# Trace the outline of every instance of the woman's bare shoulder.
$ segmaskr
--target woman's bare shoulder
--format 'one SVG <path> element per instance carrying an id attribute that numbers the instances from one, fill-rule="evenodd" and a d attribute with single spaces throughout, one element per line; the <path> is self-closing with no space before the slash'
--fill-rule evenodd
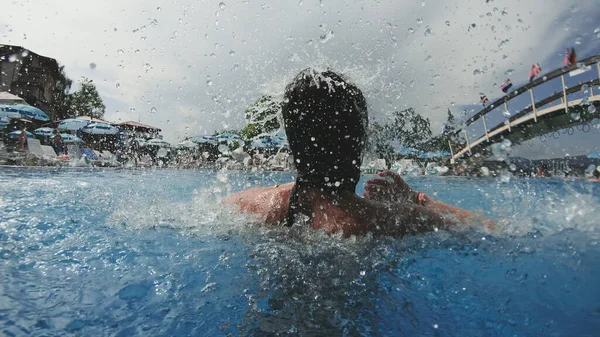
<path id="1" fill-rule="evenodd" d="M 283 220 L 289 206 L 289 199 L 293 183 L 279 185 L 268 187 L 262 187 L 254 188 L 236 193 L 224 198 L 222 202 L 226 204 L 230 204 L 239 206 L 241 211 L 254 214 L 262 221 L 266 223 L 275 223 Z"/>

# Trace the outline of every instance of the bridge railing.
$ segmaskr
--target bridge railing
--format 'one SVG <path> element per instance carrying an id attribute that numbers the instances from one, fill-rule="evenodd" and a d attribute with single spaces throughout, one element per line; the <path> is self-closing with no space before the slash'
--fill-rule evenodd
<path id="1" fill-rule="evenodd" d="M 466 127 L 472 124 L 477 120 L 482 119 L 484 131 L 483 135 L 477 139 L 485 137 L 489 142 L 489 133 L 508 124 L 509 133 L 512 122 L 532 112 L 534 120 L 537 123 L 537 110 L 541 107 L 560 99 L 567 113 L 569 105 L 568 95 L 579 91 L 583 85 L 589 85 L 592 97 L 594 95 L 593 90 L 594 85 L 600 84 L 600 55 L 596 55 L 577 62 L 577 64 L 559 68 L 516 89 L 492 103 L 468 119 L 465 123 Z M 502 123 L 489 130 L 485 116 L 497 108 L 503 105 L 505 110 L 508 110 L 507 102 L 529 91 L 531 101 L 530 105 Z M 593 80 L 587 81 L 568 88 L 566 87 L 565 82 L 564 75 L 578 69 L 590 66 L 595 64 L 598 78 Z M 562 91 L 554 94 L 539 101 L 535 101 L 533 88 L 558 77 L 561 77 Z M 460 130 L 456 133 L 465 132 L 466 147 L 457 153 L 452 155 L 453 160 L 456 159 L 466 152 L 471 152 L 471 147 L 466 130 Z"/>

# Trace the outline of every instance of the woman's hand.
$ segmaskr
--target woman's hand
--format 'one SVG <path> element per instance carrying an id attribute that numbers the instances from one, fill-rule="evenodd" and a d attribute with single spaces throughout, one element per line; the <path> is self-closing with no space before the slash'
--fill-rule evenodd
<path id="1" fill-rule="evenodd" d="M 413 203 L 417 202 L 417 193 L 411 189 L 409 185 L 402 179 L 400 175 L 392 171 L 386 171 L 378 173 L 379 176 L 385 178 L 392 178 L 390 179 L 372 179 L 368 181 L 365 186 L 365 193 L 362 195 L 367 199 L 383 202 L 388 202 Z"/>

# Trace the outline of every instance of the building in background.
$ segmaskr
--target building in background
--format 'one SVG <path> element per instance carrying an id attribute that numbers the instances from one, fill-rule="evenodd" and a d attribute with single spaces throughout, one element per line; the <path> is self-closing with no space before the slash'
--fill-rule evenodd
<path id="1" fill-rule="evenodd" d="M 7 92 L 20 97 L 25 100 L 28 104 L 39 108 L 48 114 L 51 118 L 55 115 L 52 106 L 52 99 L 59 73 L 58 62 L 54 59 L 42 56 L 20 46 L 0 45 L 0 92 Z"/>

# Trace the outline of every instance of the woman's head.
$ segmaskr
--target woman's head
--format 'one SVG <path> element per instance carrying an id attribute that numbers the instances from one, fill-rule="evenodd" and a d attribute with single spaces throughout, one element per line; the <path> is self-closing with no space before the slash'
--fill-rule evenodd
<path id="1" fill-rule="evenodd" d="M 354 190 L 359 178 L 363 150 L 365 143 L 368 117 L 366 101 L 360 89 L 339 75 L 329 70 L 319 71 L 309 68 L 299 73 L 286 89 L 282 111 L 287 136 L 298 173 L 298 182 L 311 186 L 333 191 L 342 190 Z"/>

